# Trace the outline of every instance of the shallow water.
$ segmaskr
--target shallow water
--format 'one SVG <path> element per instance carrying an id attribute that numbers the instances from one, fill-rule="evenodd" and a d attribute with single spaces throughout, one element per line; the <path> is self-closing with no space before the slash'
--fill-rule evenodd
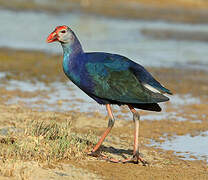
<path id="1" fill-rule="evenodd" d="M 8 100 L 7 104 L 25 103 L 23 104 L 26 106 L 32 108 L 34 108 L 41 111 L 57 111 L 62 112 L 72 110 L 78 110 L 82 112 L 94 111 L 94 112 L 98 111 L 102 109 L 102 106 L 98 106 L 98 104 L 80 90 L 74 86 L 71 82 L 65 83 L 55 82 L 48 85 L 45 84 L 41 82 L 37 82 L 33 83 L 29 82 L 13 80 L 10 80 L 5 87 L 9 91 L 15 90 L 19 90 L 25 92 L 32 92 L 39 91 L 39 96 L 37 93 L 37 96 L 31 98 L 23 97 L 19 97 L 17 96 Z M 0 87 L 4 87 L 4 85 L 0 85 Z"/>
<path id="2" fill-rule="evenodd" d="M 93 15 L 73 13 L 57 14 L 47 14 L 38 12 L 16 12 L 4 10 L 0 10 L 1 24 L 3 24 L 0 29 L 0 37 L 1 35 L 0 47 L 6 47 L 26 49 L 39 50 L 46 51 L 50 53 L 61 53 L 62 49 L 58 43 L 48 44 L 45 41 L 50 32 L 54 30 L 55 26 L 65 24 L 70 26 L 74 30 L 81 41 L 85 50 L 88 51 L 103 51 L 121 54 L 126 56 L 146 66 L 181 66 L 208 69 L 202 65 L 207 65 L 208 50 L 207 43 L 194 41 L 159 40 L 146 37 L 141 32 L 143 28 L 148 29 L 159 29 L 191 31 L 199 31 L 208 32 L 208 25 L 198 25 L 174 24 L 157 21 L 151 22 L 152 21 L 125 20 L 101 17 Z"/>
<path id="3" fill-rule="evenodd" d="M 45 84 L 41 82 L 36 82 L 35 84 L 28 81 L 21 81 L 13 80 L 9 80 L 9 85 L 5 87 L 6 89 L 11 91 L 12 90 L 18 90 L 32 92 L 39 90 L 42 91 L 40 90 L 45 90 L 47 88 Z"/>
<path id="4" fill-rule="evenodd" d="M 31 98 L 27 97 L 20 97 L 16 96 L 11 98 L 7 101 L 7 104 L 14 104 L 19 103 L 23 104 L 28 107 L 33 108 L 40 111 L 56 111 L 61 112 L 73 110 L 77 110 L 81 112 L 99 112 L 106 115 L 106 111 L 104 106 L 99 105 L 92 99 L 75 86 L 72 82 L 68 81 L 67 83 L 55 82 L 48 84 L 42 82 L 36 81 L 34 84 L 28 81 L 8 80 L 5 85 L 3 82 L 0 86 L 6 88 L 8 91 L 19 90 L 23 92 L 27 92 L 32 93 L 37 92 L 36 96 Z M 141 116 L 141 120 L 160 120 L 169 119 L 177 121 L 184 121 L 188 120 L 187 118 L 182 116 L 180 110 L 175 112 L 167 112 L 166 109 L 168 105 L 167 103 L 161 103 L 160 106 L 162 107 L 163 111 L 159 113 L 150 112 L 146 115 Z M 200 104 L 200 99 L 189 95 L 172 95 L 174 96 L 169 96 L 171 103 L 170 105 L 173 107 L 179 108 L 186 105 L 196 104 Z M 131 113 L 128 111 L 122 112 L 118 106 L 113 106 L 115 111 L 117 115 L 119 114 L 124 116 L 128 119 L 131 118 Z"/>
<path id="5" fill-rule="evenodd" d="M 172 138 L 170 139 L 172 140 L 165 139 L 165 142 L 161 143 L 157 143 L 154 141 L 153 140 L 152 145 L 158 146 L 163 149 L 167 150 L 171 150 L 175 151 L 177 155 L 183 156 L 184 159 L 194 160 L 195 158 L 190 155 L 192 155 L 196 157 L 198 159 L 202 159 L 207 161 L 208 163 L 208 150 L 207 152 L 208 146 L 207 140 L 208 136 L 208 131 L 206 132 L 204 132 L 197 136 L 191 137 L 193 136 L 188 135 L 180 136 L 176 136 Z"/>
<path id="6" fill-rule="evenodd" d="M 5 87 L 9 91 L 19 90 L 23 92 L 38 92 L 38 94 L 32 98 L 26 97 L 22 97 L 16 96 L 11 98 L 5 103 L 10 104 L 20 104 L 27 107 L 32 108 L 39 111 L 46 111 L 65 112 L 73 110 L 77 110 L 81 112 L 86 112 L 90 114 L 89 112 L 98 112 L 106 116 L 106 111 L 104 106 L 99 105 L 80 90 L 74 86 L 71 82 L 64 83 L 58 82 L 54 82 L 46 85 L 45 83 L 39 82 L 32 83 L 27 81 L 8 80 L 6 86 L 1 82 L 0 87 Z M 170 141 L 167 137 L 163 143 L 158 143 L 152 140 L 151 146 L 155 146 L 167 150 L 173 150 L 178 155 L 184 159 L 192 160 L 196 157 L 198 159 L 202 159 L 208 161 L 208 156 L 207 151 L 208 145 L 207 140 L 208 132 L 204 132 L 198 136 L 192 137 L 189 135 L 172 137 Z M 201 123 L 201 121 L 196 117 L 197 120 L 191 120 L 187 118 L 182 116 L 179 111 L 173 112 L 167 112 L 166 110 L 169 103 L 161 103 L 163 110 L 161 113 L 150 112 L 146 115 L 142 115 L 141 118 L 142 121 L 165 120 L 169 119 L 175 121 L 191 121 L 197 123 Z M 196 104 L 200 103 L 200 99 L 193 97 L 190 95 L 175 95 L 170 97 L 171 102 L 171 106 L 179 108 L 186 105 Z M 132 116 L 130 112 L 123 112 L 118 106 L 114 106 L 115 115 L 122 115 L 122 119 L 128 120 L 132 120 Z M 0 73 L 0 77 L 6 75 Z M 120 119 L 121 117 L 117 118 Z"/>
<path id="7" fill-rule="evenodd" d="M 0 79 L 6 77 L 6 73 L 4 72 L 0 72 Z"/>
<path id="8" fill-rule="evenodd" d="M 153 113 L 146 115 L 144 115 L 140 118 L 142 119 L 147 120 L 165 120 L 169 119 L 179 121 L 186 121 L 189 119 L 180 116 L 176 114 L 178 113 L 176 112 L 168 112 L 162 111 L 164 112 L 157 113 L 159 114 Z"/>
<path id="9" fill-rule="evenodd" d="M 193 104 L 200 104 L 200 99 L 196 97 L 193 97 L 189 94 L 187 94 L 182 96 L 180 95 L 169 96 L 170 100 L 171 98 L 171 104 L 172 102 L 173 106 L 188 105 Z"/>

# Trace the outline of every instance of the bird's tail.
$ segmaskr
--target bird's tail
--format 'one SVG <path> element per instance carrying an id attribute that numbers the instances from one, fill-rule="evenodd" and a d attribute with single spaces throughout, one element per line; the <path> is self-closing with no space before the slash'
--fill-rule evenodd
<path id="1" fill-rule="evenodd" d="M 140 104 L 132 103 L 134 104 L 129 104 L 131 105 L 135 108 L 145 110 L 153 111 L 160 112 L 162 110 L 160 106 L 156 103 L 144 103 Z"/>

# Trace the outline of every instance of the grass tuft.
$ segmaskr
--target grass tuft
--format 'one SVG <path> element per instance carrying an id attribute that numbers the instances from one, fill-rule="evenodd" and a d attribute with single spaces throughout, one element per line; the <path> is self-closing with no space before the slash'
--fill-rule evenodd
<path id="1" fill-rule="evenodd" d="M 39 121 L 33 120 L 26 126 L 25 130 L 14 137 L 9 137 L 1 138 L 0 143 L 0 159 L 27 160 L 34 160 L 40 162 L 46 161 L 51 162 L 65 160 L 78 159 L 82 159 L 86 158 L 86 153 L 89 149 L 97 139 L 95 135 L 91 132 L 84 135 L 80 134 L 77 134 L 72 131 L 71 125 L 71 121 L 60 122 L 50 121 Z M 8 136 L 15 136 L 12 134 Z"/>

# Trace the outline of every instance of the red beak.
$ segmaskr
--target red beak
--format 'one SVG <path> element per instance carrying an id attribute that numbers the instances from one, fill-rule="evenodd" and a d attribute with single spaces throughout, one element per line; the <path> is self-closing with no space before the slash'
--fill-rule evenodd
<path id="1" fill-rule="evenodd" d="M 52 32 L 47 38 L 46 42 L 49 43 L 56 41 L 58 41 L 57 37 L 57 33 L 56 32 Z"/>

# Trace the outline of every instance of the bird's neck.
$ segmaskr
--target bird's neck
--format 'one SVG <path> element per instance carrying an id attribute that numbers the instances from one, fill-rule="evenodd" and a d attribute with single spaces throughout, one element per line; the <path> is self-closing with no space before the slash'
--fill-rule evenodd
<path id="1" fill-rule="evenodd" d="M 78 77 L 75 77 L 75 75 L 79 70 L 84 59 L 84 52 L 80 43 L 78 39 L 76 38 L 75 38 L 73 43 L 71 44 L 67 43 L 63 43 L 61 44 L 63 48 L 63 56 L 64 54 L 63 61 L 63 69 L 65 74 L 73 81 L 78 80 Z"/>
<path id="2" fill-rule="evenodd" d="M 83 53 L 84 53 L 82 49 L 82 47 L 78 39 L 77 40 L 76 36 L 73 43 L 61 43 L 63 50 L 64 57 L 68 56 L 70 60 L 71 59 L 74 58 L 79 55 Z"/>

